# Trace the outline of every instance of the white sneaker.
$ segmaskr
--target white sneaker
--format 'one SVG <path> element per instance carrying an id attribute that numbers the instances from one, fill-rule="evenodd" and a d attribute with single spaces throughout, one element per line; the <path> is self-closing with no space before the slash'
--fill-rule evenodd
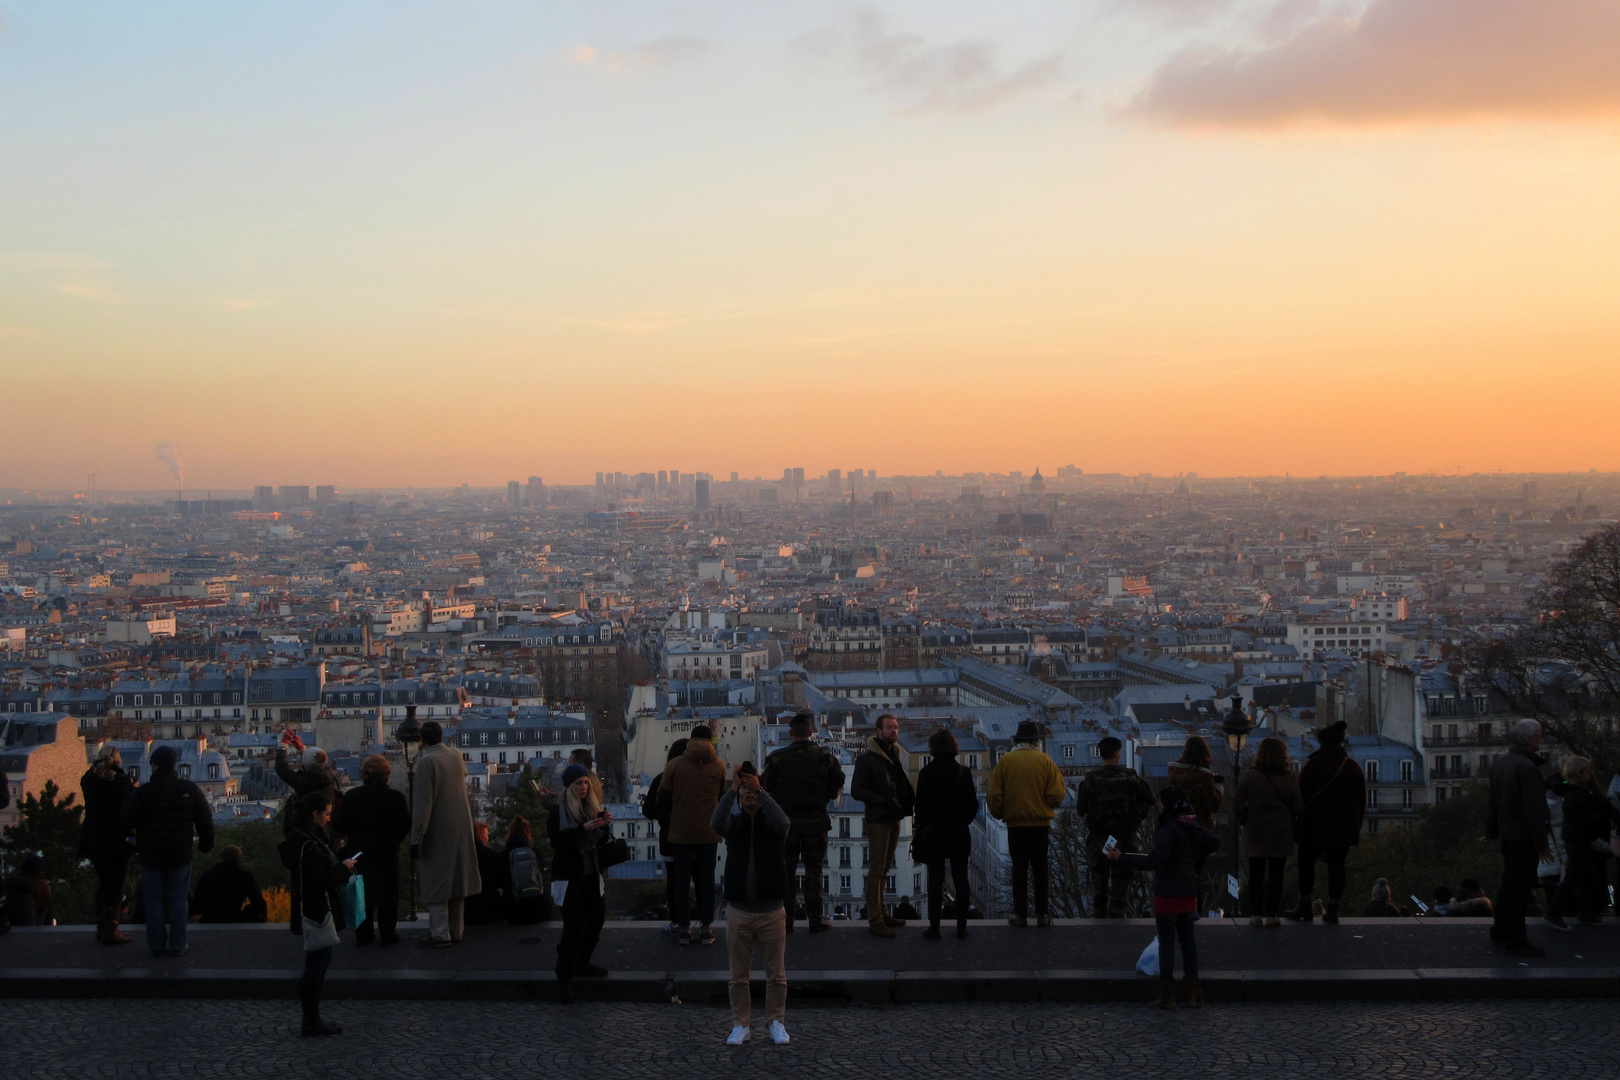
<path id="1" fill-rule="evenodd" d="M 749 1028 L 741 1026 L 734 1026 L 726 1041 L 726 1045 L 740 1045 L 748 1041 L 751 1037 L 751 1032 Z"/>
<path id="2" fill-rule="evenodd" d="M 772 1040 L 776 1045 L 784 1045 L 790 1043 L 790 1037 L 783 1022 L 779 1020 L 772 1020 L 769 1025 L 769 1033 Z"/>

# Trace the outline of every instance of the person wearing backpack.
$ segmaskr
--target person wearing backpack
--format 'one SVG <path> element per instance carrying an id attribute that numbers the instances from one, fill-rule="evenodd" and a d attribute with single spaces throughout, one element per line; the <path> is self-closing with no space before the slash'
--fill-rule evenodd
<path id="1" fill-rule="evenodd" d="M 968 867 L 971 845 L 970 827 L 978 812 L 979 801 L 971 770 L 956 760 L 960 749 L 952 731 L 942 728 L 929 737 L 930 762 L 918 772 L 912 840 L 928 872 L 927 910 L 929 923 L 922 936 L 940 941 L 945 863 L 949 858 L 952 874 L 958 939 L 968 935 L 969 882 Z"/>
<path id="2" fill-rule="evenodd" d="M 527 819 L 518 814 L 512 821 L 501 856 L 497 882 L 506 920 L 515 925 L 531 925 L 546 918 L 548 897 L 542 882 L 541 861 L 533 846 L 531 827 Z"/>
<path id="3" fill-rule="evenodd" d="M 809 933 L 831 930 L 831 923 L 823 916 L 821 884 L 831 823 L 828 806 L 844 787 L 845 774 L 836 757 L 813 739 L 814 716 L 809 711 L 799 711 L 789 723 L 790 744 L 769 754 L 761 774 L 762 786 L 789 816 L 790 828 L 783 844 L 789 895 L 785 902 L 787 933 L 793 930 L 797 870 L 802 858 L 804 905 Z"/>
<path id="4" fill-rule="evenodd" d="M 664 863 L 664 877 L 666 885 L 666 905 L 670 918 L 663 929 L 664 933 L 673 935 L 679 932 L 673 918 L 675 907 L 674 895 L 673 850 L 668 838 L 671 811 L 667 802 L 661 803 L 660 797 L 663 781 L 663 773 L 653 778 L 644 795 L 641 804 L 643 818 L 656 823 L 659 845 L 659 855 Z M 681 757 L 688 744 L 688 740 L 684 738 L 673 741 L 666 755 L 666 765 Z"/>
<path id="5" fill-rule="evenodd" d="M 383 947 L 398 943 L 397 928 L 399 896 L 398 850 L 409 834 L 412 816 L 405 795 L 390 786 L 391 766 L 382 755 L 370 755 L 360 764 L 361 786 L 348 792 L 333 815 L 334 832 L 346 838 L 344 854 L 363 853 L 360 870 L 364 883 L 366 916 L 355 929 L 355 946 L 365 946 L 378 939 Z"/>
<path id="6" fill-rule="evenodd" d="M 1205 1004 L 1198 981 L 1199 967 L 1194 931 L 1197 917 L 1199 877 L 1197 866 L 1220 846 L 1216 835 L 1200 823 L 1200 816 L 1179 785 L 1167 784 L 1159 791 L 1160 823 L 1151 853 L 1125 853 L 1116 847 L 1107 849 L 1106 857 L 1140 870 L 1153 870 L 1153 909 L 1158 932 L 1160 992 L 1153 1006 L 1160 1009 L 1176 1009 L 1173 972 L 1175 947 L 1178 937 L 1181 943 L 1185 983 L 1190 1008 Z"/>
<path id="7" fill-rule="evenodd" d="M 1157 801 L 1149 784 L 1134 771 L 1118 764 L 1123 745 L 1120 739 L 1110 736 L 1098 741 L 1098 751 L 1104 765 L 1084 776 L 1077 790 L 1077 803 L 1084 816 L 1087 829 L 1086 848 L 1093 889 L 1092 918 L 1126 918 L 1132 869 L 1128 866 L 1108 859 L 1103 852 L 1110 835 L 1119 843 L 1133 843 L 1144 819 L 1155 808 Z"/>

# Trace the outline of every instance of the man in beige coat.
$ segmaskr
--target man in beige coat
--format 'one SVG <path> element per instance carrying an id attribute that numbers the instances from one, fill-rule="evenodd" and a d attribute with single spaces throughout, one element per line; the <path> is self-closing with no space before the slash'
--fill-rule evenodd
<path id="1" fill-rule="evenodd" d="M 443 744 L 442 726 L 430 720 L 422 725 L 421 737 L 424 748 L 418 763 L 412 815 L 412 843 L 418 847 L 420 884 L 429 919 L 429 936 L 419 941 L 423 947 L 448 947 L 463 937 L 465 898 L 482 891 L 472 817 L 466 784 L 466 769 L 459 752 Z"/>

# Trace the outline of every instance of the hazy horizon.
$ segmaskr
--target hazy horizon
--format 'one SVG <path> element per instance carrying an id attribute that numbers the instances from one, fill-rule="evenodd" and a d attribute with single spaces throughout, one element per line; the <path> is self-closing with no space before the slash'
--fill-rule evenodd
<path id="1" fill-rule="evenodd" d="M 14 404 L 0 487 L 160 491 L 169 472 L 153 446 L 178 446 L 191 490 L 240 490 L 285 478 L 379 488 L 543 478 L 565 482 L 671 464 L 770 477 L 784 460 L 832 460 L 900 475 L 1075 463 L 1090 472 L 1283 476 L 1620 470 L 1620 5 L 1565 0 L 1118 0 L 770 5 L 710 0 L 635 5 L 570 3 L 139 5 L 4 0 L 0 30 L 0 366 Z"/>

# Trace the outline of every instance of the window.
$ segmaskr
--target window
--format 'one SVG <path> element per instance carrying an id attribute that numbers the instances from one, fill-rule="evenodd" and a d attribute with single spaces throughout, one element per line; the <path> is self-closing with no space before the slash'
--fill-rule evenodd
<path id="1" fill-rule="evenodd" d="M 1074 751 L 1075 749 L 1074 744 L 1067 744 L 1063 746 L 1063 757 L 1066 759 L 1073 759 L 1075 755 Z"/>
<path id="2" fill-rule="evenodd" d="M 124 695 L 119 695 L 116 697 L 115 704 L 118 707 L 124 707 Z"/>
<path id="3" fill-rule="evenodd" d="M 1367 792 L 1367 810 L 1376 810 L 1378 806 L 1377 790 L 1369 789 Z"/>
<path id="4" fill-rule="evenodd" d="M 183 779 L 189 779 L 191 772 L 190 764 L 183 763 L 178 766 L 178 775 Z"/>
<path id="5" fill-rule="evenodd" d="M 852 866 L 851 857 L 851 849 L 847 846 L 842 846 L 839 850 L 839 864 L 840 868 L 848 868 Z"/>
<path id="6" fill-rule="evenodd" d="M 1365 771 L 1365 776 L 1367 781 L 1372 782 L 1378 782 L 1380 778 L 1380 762 L 1377 760 L 1370 760 L 1366 762 Z"/>
<path id="7" fill-rule="evenodd" d="M 851 833 L 849 817 L 841 817 L 839 820 L 839 837 L 845 839 L 849 838 Z"/>
<path id="8" fill-rule="evenodd" d="M 1402 790 L 1402 810 L 1409 811 L 1413 809 L 1413 792 L 1409 789 Z"/>
<path id="9" fill-rule="evenodd" d="M 507 763 L 507 753 L 503 751 L 498 753 L 498 763 L 502 765 Z"/>
<path id="10" fill-rule="evenodd" d="M 851 875 L 840 875 L 840 891 L 847 894 L 851 891 Z"/>
<path id="11" fill-rule="evenodd" d="M 627 830 L 626 837 L 632 839 L 637 838 L 638 832 L 638 823 L 634 822 L 627 823 Z"/>
<path id="12" fill-rule="evenodd" d="M 1414 767 L 1412 760 L 1403 760 L 1400 764 L 1400 777 L 1402 782 L 1411 782 L 1413 778 Z"/>

